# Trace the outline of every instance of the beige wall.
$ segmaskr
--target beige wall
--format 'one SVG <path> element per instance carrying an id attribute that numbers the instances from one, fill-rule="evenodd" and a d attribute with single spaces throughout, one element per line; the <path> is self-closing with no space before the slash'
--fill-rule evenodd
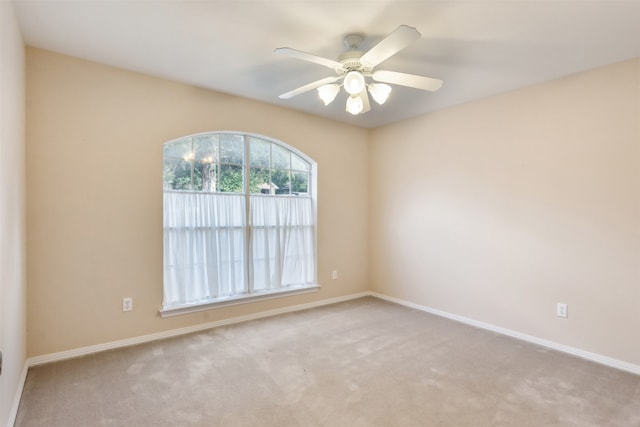
<path id="1" fill-rule="evenodd" d="M 27 52 L 27 190 L 29 282 L 28 354 L 36 356 L 153 333 L 296 304 L 351 294 L 369 289 L 415 303 L 631 363 L 640 364 L 639 327 L 634 320 L 640 307 L 640 60 L 628 61 L 369 131 L 272 106 L 29 48 Z M 319 163 L 319 276 L 322 292 L 161 319 L 157 312 L 162 299 L 161 143 L 184 135 L 211 130 L 234 130 L 252 132 L 279 139 L 312 156 Z M 121 313 L 121 298 L 133 295 L 135 311 Z M 555 303 L 569 303 L 569 319 L 555 316 Z M 331 269 L 340 271 L 339 281 L 330 280 Z"/>
<path id="2" fill-rule="evenodd" d="M 373 132 L 370 171 L 371 198 L 370 243 L 370 274 L 373 290 L 390 296 L 635 364 L 640 364 L 640 226 L 640 58 L 457 107 L 379 129 Z M 555 316 L 556 302 L 568 303 L 569 316 L 566 320 Z"/>
<path id="3" fill-rule="evenodd" d="M 18 27 L 11 2 L 0 1 L 0 350 L 3 354 L 3 367 L 0 379 L 0 425 L 5 426 L 12 417 L 21 380 L 26 356 L 26 278 L 25 255 L 25 140 L 24 131 L 25 119 L 24 46 Z"/>
<path id="4" fill-rule="evenodd" d="M 361 292 L 368 288 L 367 239 L 368 131 L 265 104 L 113 68 L 37 49 L 27 48 L 27 143 L 28 301 L 28 354 L 35 356 L 149 334 L 261 311 Z M 318 274 L 322 290 L 316 293 L 211 310 L 161 320 L 157 312 L 162 301 L 162 190 L 161 171 L 163 142 L 188 134 L 218 130 L 246 131 L 276 138 L 301 150 L 318 162 L 319 175 L 318 244 Z M 121 302 L 124 296 L 134 297 L 134 311 L 122 313 Z M 339 270 L 339 280 L 331 280 L 332 269 Z"/>

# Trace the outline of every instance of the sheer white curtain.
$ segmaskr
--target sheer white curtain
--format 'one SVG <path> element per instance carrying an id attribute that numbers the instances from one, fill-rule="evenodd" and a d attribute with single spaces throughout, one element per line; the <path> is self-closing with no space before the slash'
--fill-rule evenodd
<path id="1" fill-rule="evenodd" d="M 164 309 L 175 308 L 191 304 L 205 303 L 216 298 L 237 295 L 250 292 L 274 290 L 292 286 L 312 285 L 315 281 L 315 242 L 313 206 L 312 199 L 308 197 L 274 196 L 250 196 L 250 224 L 246 223 L 247 213 L 245 208 L 246 196 L 242 194 L 221 194 L 169 191 L 164 192 Z M 251 244 L 250 251 L 245 251 L 249 236 Z M 250 260 L 245 260 L 245 252 L 250 256 Z"/>
<path id="2" fill-rule="evenodd" d="M 313 284 L 315 280 L 315 245 L 314 220 L 312 199 L 308 197 L 274 196 L 257 195 L 250 197 L 250 217 L 252 234 L 253 288 L 258 291 L 275 289 L 293 285 L 306 285 Z"/>
<path id="3" fill-rule="evenodd" d="M 239 294 L 248 290 L 245 272 L 245 246 L 246 216 L 244 195 L 178 192 L 164 191 L 164 308 L 202 302 L 214 298 Z"/>

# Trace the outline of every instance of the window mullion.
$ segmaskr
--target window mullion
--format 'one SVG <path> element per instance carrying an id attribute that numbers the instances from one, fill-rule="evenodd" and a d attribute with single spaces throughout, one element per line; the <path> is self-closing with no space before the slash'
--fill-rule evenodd
<path id="1" fill-rule="evenodd" d="M 249 136 L 245 134 L 244 139 L 245 148 L 244 171 L 244 179 L 245 183 L 244 187 L 245 199 L 245 222 L 244 245 L 246 262 L 245 263 L 245 288 L 248 293 L 252 293 L 254 290 L 253 254 L 252 246 L 253 238 L 253 230 L 251 218 L 250 199 L 250 162 L 251 156 L 250 149 Z"/>
<path id="2" fill-rule="evenodd" d="M 194 191 L 195 189 L 194 181 L 195 155 L 195 148 L 193 142 L 193 138 L 191 138 L 190 141 L 190 151 L 189 155 L 190 171 L 190 190 Z"/>

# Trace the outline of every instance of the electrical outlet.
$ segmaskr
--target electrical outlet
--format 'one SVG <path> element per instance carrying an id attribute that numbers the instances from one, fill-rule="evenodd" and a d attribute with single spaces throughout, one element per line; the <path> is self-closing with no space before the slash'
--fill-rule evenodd
<path id="1" fill-rule="evenodd" d="M 557 316 L 567 318 L 568 316 L 568 309 L 567 304 L 563 303 L 557 303 L 557 310 L 556 312 Z"/>
<path id="2" fill-rule="evenodd" d="M 133 299 L 130 297 L 124 297 L 122 301 L 122 310 L 123 312 L 132 311 L 133 309 Z"/>
<path id="3" fill-rule="evenodd" d="M 333 270 L 332 273 L 332 280 L 337 280 L 338 278 L 338 272 L 337 270 Z"/>

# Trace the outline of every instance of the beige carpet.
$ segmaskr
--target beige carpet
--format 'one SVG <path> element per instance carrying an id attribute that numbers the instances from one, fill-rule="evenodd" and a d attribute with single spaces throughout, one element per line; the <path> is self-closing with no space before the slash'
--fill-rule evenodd
<path id="1" fill-rule="evenodd" d="M 176 338 L 32 368 L 28 375 L 15 426 L 174 426 L 329 426 L 333 427 L 392 426 L 640 426 L 640 377 L 513 339 L 372 298 L 362 299 L 221 328 Z"/>

